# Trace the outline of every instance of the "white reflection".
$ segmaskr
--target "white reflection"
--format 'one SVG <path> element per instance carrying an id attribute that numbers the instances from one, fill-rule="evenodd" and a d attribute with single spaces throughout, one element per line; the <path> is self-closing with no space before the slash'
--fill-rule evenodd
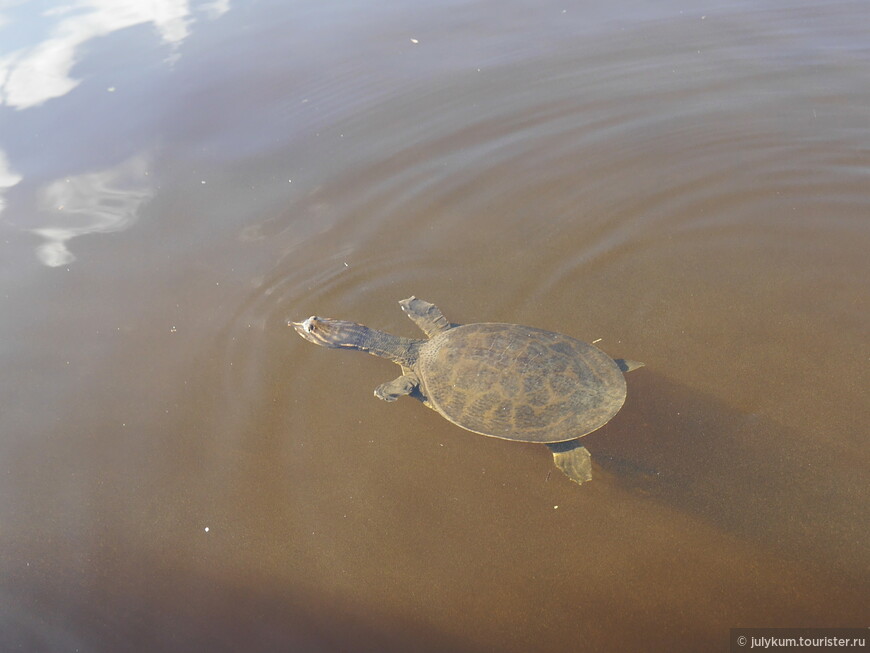
<path id="1" fill-rule="evenodd" d="M 230 0 L 211 0 L 213 1 L 204 3 L 201 7 L 207 14 L 209 18 L 214 19 L 218 18 L 230 10 Z"/>
<path id="2" fill-rule="evenodd" d="M 15 185 L 22 180 L 22 176 L 12 171 L 4 152 L 0 149 L 0 213 L 2 213 L 5 206 L 5 201 L 3 197 L 3 191 Z"/>
<path id="3" fill-rule="evenodd" d="M 79 49 L 90 40 L 131 26 L 152 23 L 164 42 L 176 45 L 188 36 L 191 22 L 189 0 L 78 0 L 44 11 L 42 17 L 53 24 L 46 39 L 35 45 L 0 55 L 0 102 L 19 109 L 36 106 L 50 99 L 64 95 L 77 86 L 80 80 L 70 78 L 70 71 L 76 62 Z M 229 0 L 213 0 L 201 6 L 210 18 L 217 18 L 229 9 Z M 12 24 L 0 14 L 0 29 L 12 29 Z"/>
<path id="4" fill-rule="evenodd" d="M 127 228 L 135 222 L 140 206 L 152 196 L 153 192 L 148 176 L 146 162 L 143 157 L 137 157 L 105 171 L 65 178 L 51 183 L 39 191 L 40 208 L 54 213 L 56 217 L 52 225 L 31 230 L 47 240 L 36 249 L 37 258 L 45 265 L 55 267 L 71 263 L 76 258 L 67 247 L 67 242 L 75 237 L 88 234 L 116 232 Z"/>

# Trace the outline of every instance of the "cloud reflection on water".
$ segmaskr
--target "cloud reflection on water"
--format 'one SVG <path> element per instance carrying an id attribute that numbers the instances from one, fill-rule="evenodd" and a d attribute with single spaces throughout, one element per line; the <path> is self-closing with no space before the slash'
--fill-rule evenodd
<path id="1" fill-rule="evenodd" d="M 22 176 L 14 172 L 11 168 L 4 152 L 0 149 L 0 213 L 2 213 L 5 206 L 5 200 L 3 196 L 3 191 L 15 185 L 22 180 Z"/>
<path id="2" fill-rule="evenodd" d="M 154 0 L 150 2 L 135 0 L 81 0 L 41 12 L 43 20 L 56 20 L 49 30 L 48 37 L 34 45 L 3 54 L 0 58 L 0 101 L 14 108 L 21 109 L 37 106 L 50 99 L 64 95 L 76 87 L 81 81 L 70 77 L 70 71 L 78 59 L 78 51 L 88 41 L 134 25 L 152 23 L 163 41 L 176 46 L 189 35 L 190 9 L 188 0 Z M 210 2 L 209 11 L 214 11 Z"/>
<path id="3" fill-rule="evenodd" d="M 71 72 L 80 59 L 83 48 L 89 41 L 137 25 L 152 25 L 163 42 L 172 46 L 174 52 L 166 59 L 173 62 L 179 58 L 178 46 L 189 36 L 191 24 L 196 21 L 196 13 L 212 21 L 229 12 L 231 0 L 150 0 L 75 0 L 44 5 L 13 0 L 0 0 L 0 104 L 19 110 L 40 106 L 49 100 L 63 96 L 77 87 L 82 80 L 71 77 Z M 66 246 L 71 238 L 90 233 L 104 233 L 122 230 L 134 222 L 140 205 L 154 193 L 148 181 L 145 160 L 141 157 L 135 157 L 120 165 L 100 172 L 66 177 L 42 187 L 38 193 L 40 206 L 54 214 L 53 224 L 29 230 L 47 240 L 36 250 L 41 263 L 54 267 L 70 263 L 76 258 Z M 14 170 L 5 153 L 0 149 L 0 214 L 6 206 L 4 191 L 20 182 L 23 177 Z M 36 25 L 41 36 L 33 36 L 20 47 L 11 44 L 28 36 Z"/>
<path id="4" fill-rule="evenodd" d="M 139 209 L 153 194 L 144 157 L 136 157 L 112 168 L 99 172 L 69 177 L 49 183 L 39 191 L 39 202 L 43 210 L 52 212 L 57 216 L 53 225 L 30 230 L 46 240 L 35 252 L 40 261 L 47 266 L 56 267 L 70 263 L 76 259 L 67 247 L 67 242 L 75 237 L 95 233 L 107 233 L 120 231 L 132 225 L 138 216 Z"/>

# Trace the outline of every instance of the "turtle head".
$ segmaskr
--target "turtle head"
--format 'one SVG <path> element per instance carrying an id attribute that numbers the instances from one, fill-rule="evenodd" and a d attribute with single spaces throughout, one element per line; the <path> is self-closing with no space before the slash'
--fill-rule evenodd
<path id="1" fill-rule="evenodd" d="M 353 322 L 312 316 L 301 322 L 288 321 L 288 326 L 292 326 L 299 335 L 308 341 L 324 347 L 358 350 L 389 359 L 401 365 L 412 366 L 417 356 L 416 346 L 418 342 L 410 339 L 397 337 Z"/>
<path id="2" fill-rule="evenodd" d="M 356 323 L 314 316 L 312 316 L 300 322 L 288 321 L 288 326 L 292 326 L 300 336 L 312 343 L 331 348 L 346 348 L 357 347 L 361 331 L 364 327 Z"/>

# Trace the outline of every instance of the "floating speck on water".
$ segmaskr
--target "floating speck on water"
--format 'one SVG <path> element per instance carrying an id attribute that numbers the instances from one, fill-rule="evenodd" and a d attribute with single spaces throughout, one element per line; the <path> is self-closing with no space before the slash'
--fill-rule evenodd
<path id="1" fill-rule="evenodd" d="M 204 529 L 204 532 L 208 533 L 210 530 L 210 529 L 207 525 Z"/>
<path id="2" fill-rule="evenodd" d="M 117 89 L 113 86 L 111 86 L 107 88 L 107 92 L 113 92 Z"/>
<path id="3" fill-rule="evenodd" d="M 414 44 L 418 44 L 419 42 L 419 40 L 414 38 L 411 38 L 410 41 Z"/>

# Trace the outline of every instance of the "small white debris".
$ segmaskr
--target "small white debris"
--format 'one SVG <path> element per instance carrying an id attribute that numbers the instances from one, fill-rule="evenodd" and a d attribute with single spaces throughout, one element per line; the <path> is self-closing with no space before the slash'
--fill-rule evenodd
<path id="1" fill-rule="evenodd" d="M 288 183 L 292 183 L 292 179 L 288 179 Z"/>
<path id="2" fill-rule="evenodd" d="M 202 179 L 201 184 L 203 184 L 203 185 L 207 183 L 204 179 L 203 181 Z"/>
<path id="3" fill-rule="evenodd" d="M 170 333 L 176 333 L 177 331 L 176 327 L 175 326 L 171 326 L 170 331 Z"/>
<path id="4" fill-rule="evenodd" d="M 419 40 L 414 38 L 411 38 L 410 41 L 414 44 L 418 44 L 419 42 Z"/>
<path id="5" fill-rule="evenodd" d="M 344 265 L 345 267 L 349 267 L 349 265 L 345 260 Z"/>
<path id="6" fill-rule="evenodd" d="M 602 341 L 602 338 L 595 339 L 597 340 L 592 341 L 592 344 L 595 344 Z"/>
<path id="7" fill-rule="evenodd" d="M 113 92 L 117 89 L 113 86 L 111 86 L 107 88 L 107 92 Z"/>
<path id="8" fill-rule="evenodd" d="M 557 509 L 560 507 L 558 505 L 553 505 L 555 506 L 552 508 Z"/>
<path id="9" fill-rule="evenodd" d="M 210 530 L 210 529 L 207 525 L 204 529 L 204 532 L 208 533 Z"/>

